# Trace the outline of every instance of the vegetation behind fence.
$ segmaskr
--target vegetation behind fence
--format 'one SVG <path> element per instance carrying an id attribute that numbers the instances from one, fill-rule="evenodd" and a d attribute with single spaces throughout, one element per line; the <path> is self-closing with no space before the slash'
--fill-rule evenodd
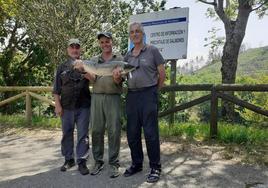
<path id="1" fill-rule="evenodd" d="M 194 106 L 205 102 L 210 100 L 210 137 L 217 137 L 218 108 L 218 98 L 231 102 L 244 108 L 246 108 L 264 116 L 268 117 L 268 110 L 247 102 L 231 95 L 227 94 L 223 92 L 230 91 L 235 91 L 268 92 L 268 84 L 248 85 L 235 85 L 237 84 L 229 85 L 223 85 L 201 84 L 197 85 L 179 85 L 167 86 L 162 88 L 161 92 L 169 92 L 174 93 L 178 91 L 206 91 L 210 92 L 209 94 L 176 106 L 170 106 L 170 108 L 166 110 L 159 113 L 159 117 L 163 117 L 168 115 L 173 116 L 175 112 L 185 110 Z M 18 94 L 2 101 L 0 101 L 0 106 L 4 106 L 13 101 L 17 100 L 22 97 L 25 97 L 25 108 L 26 120 L 27 124 L 32 124 L 32 98 L 36 99 L 49 104 L 49 105 L 54 106 L 54 102 L 53 100 L 39 94 L 34 93 L 37 92 L 51 92 L 53 88 L 49 87 L 28 87 L 0 87 L 0 91 L 3 92 L 19 91 L 22 92 Z"/>

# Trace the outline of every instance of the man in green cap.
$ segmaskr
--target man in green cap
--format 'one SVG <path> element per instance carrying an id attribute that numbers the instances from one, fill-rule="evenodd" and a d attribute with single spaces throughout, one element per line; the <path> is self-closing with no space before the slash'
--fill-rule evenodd
<path id="1" fill-rule="evenodd" d="M 114 69 L 114 76 L 98 76 L 96 75 L 93 79 L 89 77 L 89 78 L 93 83 L 93 87 L 91 105 L 91 115 L 92 137 L 92 150 L 95 163 L 94 167 L 91 172 L 91 175 L 96 175 L 100 173 L 104 166 L 103 156 L 104 152 L 104 140 L 105 128 L 107 129 L 108 137 L 108 142 L 109 152 L 110 178 L 115 178 L 119 176 L 119 151 L 120 147 L 121 127 L 120 120 L 121 98 L 120 96 L 122 92 L 122 79 L 118 69 Z M 112 34 L 108 32 L 102 32 L 98 33 L 97 37 L 102 53 L 92 58 L 91 57 L 91 61 L 97 64 L 107 64 L 112 61 L 123 61 L 123 56 L 113 53 L 112 48 L 113 41 L 112 38 Z M 76 68 L 82 68 L 79 66 Z"/>

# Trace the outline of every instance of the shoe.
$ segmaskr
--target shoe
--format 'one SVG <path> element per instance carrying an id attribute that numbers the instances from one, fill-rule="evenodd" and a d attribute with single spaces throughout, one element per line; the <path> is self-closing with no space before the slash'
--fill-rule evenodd
<path id="1" fill-rule="evenodd" d="M 110 165 L 110 178 L 115 178 L 119 176 L 120 175 L 118 167 L 114 165 Z"/>
<path id="2" fill-rule="evenodd" d="M 78 168 L 79 172 L 83 175 L 85 175 L 89 174 L 89 169 L 87 168 L 86 161 L 81 162 L 78 166 Z"/>
<path id="3" fill-rule="evenodd" d="M 91 175 L 96 175 L 100 173 L 104 166 L 104 164 L 102 163 L 95 163 L 95 165 L 91 173 Z"/>
<path id="4" fill-rule="evenodd" d="M 69 159 L 71 160 L 65 160 L 65 164 L 64 162 L 63 166 L 61 166 L 60 171 L 64 172 L 65 171 L 68 169 L 69 169 L 74 166 L 75 166 L 75 162 L 74 159 Z"/>
<path id="5" fill-rule="evenodd" d="M 149 175 L 148 174 L 147 181 L 149 183 L 154 183 L 158 181 L 160 179 L 161 169 L 154 169 L 152 168 Z"/>
<path id="6" fill-rule="evenodd" d="M 123 177 L 128 177 L 133 175 L 137 173 L 138 172 L 142 171 L 142 167 L 140 166 L 131 165 L 128 169 L 126 169 L 123 175 L 125 176 Z"/>

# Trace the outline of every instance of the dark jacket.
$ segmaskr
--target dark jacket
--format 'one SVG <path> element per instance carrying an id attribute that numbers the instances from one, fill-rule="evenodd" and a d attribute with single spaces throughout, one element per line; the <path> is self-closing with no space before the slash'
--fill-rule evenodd
<path id="1" fill-rule="evenodd" d="M 85 78 L 83 76 L 79 71 L 74 69 L 72 63 L 72 59 L 68 59 L 68 60 L 60 65 L 57 69 L 57 70 L 54 82 L 53 90 L 53 94 L 57 94 L 60 95 L 60 99 L 61 103 L 63 109 L 67 109 L 71 110 L 82 107 L 87 108 L 90 106 L 90 100 L 91 98 L 89 88 L 89 81 Z"/>

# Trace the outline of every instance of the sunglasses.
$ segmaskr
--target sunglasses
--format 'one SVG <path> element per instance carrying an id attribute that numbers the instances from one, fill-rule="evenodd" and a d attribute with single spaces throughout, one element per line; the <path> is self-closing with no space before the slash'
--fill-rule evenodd
<path id="1" fill-rule="evenodd" d="M 78 44 L 71 44 L 70 47 L 74 49 L 80 49 L 80 45 Z"/>

